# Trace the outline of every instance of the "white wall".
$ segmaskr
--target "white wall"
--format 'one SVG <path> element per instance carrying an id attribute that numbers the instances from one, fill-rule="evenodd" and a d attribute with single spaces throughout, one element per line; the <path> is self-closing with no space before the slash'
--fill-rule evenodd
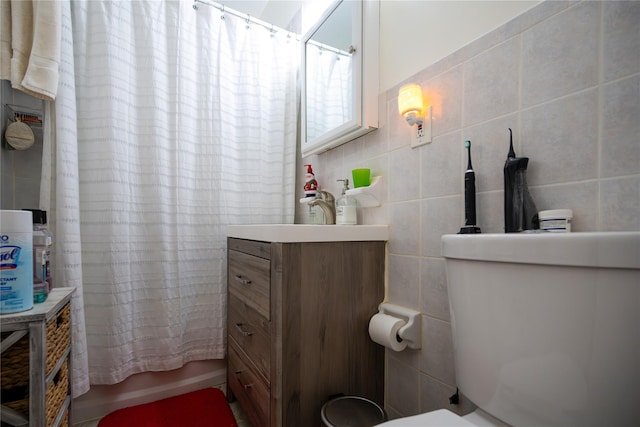
<path id="1" fill-rule="evenodd" d="M 539 3 L 539 1 L 432 1 L 380 0 L 380 94 L 384 92 L 411 76 L 442 59 L 470 42 L 495 29 L 521 13 Z"/>
<path id="2" fill-rule="evenodd" d="M 539 3 L 539 0 L 504 0 L 500 1 L 468 0 L 380 0 L 380 94 L 384 92 L 411 76 L 442 59 L 474 40 L 495 29 Z M 326 7 L 333 2 L 329 0 L 304 0 L 301 5 L 303 34 L 319 19 Z M 282 2 L 270 2 L 280 7 Z"/>

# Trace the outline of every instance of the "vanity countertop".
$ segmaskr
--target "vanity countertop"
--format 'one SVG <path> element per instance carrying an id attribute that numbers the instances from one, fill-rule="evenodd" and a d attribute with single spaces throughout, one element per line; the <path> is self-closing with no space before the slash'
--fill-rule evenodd
<path id="1" fill-rule="evenodd" d="M 387 241 L 389 237 L 389 225 L 321 225 L 299 224 L 255 224 L 253 225 L 229 225 L 227 231 L 227 237 L 264 241 L 288 243 L 293 242 L 324 242 L 347 241 Z"/>

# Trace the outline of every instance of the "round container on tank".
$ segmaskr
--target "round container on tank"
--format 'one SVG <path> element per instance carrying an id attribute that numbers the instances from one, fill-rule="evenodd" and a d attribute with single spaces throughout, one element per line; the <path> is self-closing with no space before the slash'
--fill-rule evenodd
<path id="1" fill-rule="evenodd" d="M 555 210 L 549 210 L 541 211 L 538 213 L 540 225 L 540 229 L 552 232 L 571 232 L 572 213 L 572 209 L 557 209 Z"/>
<path id="2" fill-rule="evenodd" d="M 33 287 L 32 218 L 32 212 L 11 210 L 0 210 L 0 314 L 6 314 L 29 310 L 33 307 Z"/>

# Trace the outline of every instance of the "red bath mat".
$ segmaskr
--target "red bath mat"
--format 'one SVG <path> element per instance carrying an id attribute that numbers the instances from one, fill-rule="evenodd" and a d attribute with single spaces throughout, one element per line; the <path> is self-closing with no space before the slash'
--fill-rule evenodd
<path id="1" fill-rule="evenodd" d="M 146 404 L 131 407 L 118 410 L 106 416 L 99 422 L 98 427 L 237 427 L 237 423 L 222 391 L 215 388 L 208 388 Z"/>

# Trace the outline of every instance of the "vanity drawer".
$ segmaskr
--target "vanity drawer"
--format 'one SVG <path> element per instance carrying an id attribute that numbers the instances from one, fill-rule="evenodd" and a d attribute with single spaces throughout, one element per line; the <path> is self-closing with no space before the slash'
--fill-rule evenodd
<path id="1" fill-rule="evenodd" d="M 234 294 L 266 319 L 270 320 L 270 260 L 233 250 L 228 250 L 228 286 L 230 294 Z"/>
<path id="2" fill-rule="evenodd" d="M 266 319 L 244 303 L 241 299 L 230 293 L 228 308 L 228 334 L 234 339 L 256 366 L 260 372 L 268 383 L 270 376 L 270 324 Z"/>
<path id="3" fill-rule="evenodd" d="M 229 340 L 228 369 L 228 379 L 229 385 L 234 395 L 240 402 L 251 422 L 255 426 L 268 426 L 270 423 L 270 389 L 263 381 L 260 375 L 253 370 L 251 363 L 246 360 L 242 351 L 237 348 L 233 340 Z"/>
<path id="4" fill-rule="evenodd" d="M 266 259 L 270 259 L 271 255 L 271 243 L 262 241 L 240 239 L 234 238 L 228 238 L 228 249 L 244 253 Z"/>

